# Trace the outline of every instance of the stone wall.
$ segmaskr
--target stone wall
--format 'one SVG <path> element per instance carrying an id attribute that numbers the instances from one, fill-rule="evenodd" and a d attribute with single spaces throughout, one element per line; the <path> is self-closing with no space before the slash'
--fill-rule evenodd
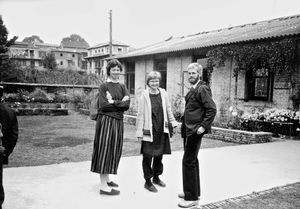
<path id="1" fill-rule="evenodd" d="M 272 133 L 268 132 L 251 132 L 239 130 L 231 129 L 220 128 L 216 127 L 212 127 L 212 134 L 206 134 L 205 137 L 210 139 L 236 143 L 243 144 L 249 144 L 260 143 L 271 142 L 272 140 Z M 131 125 L 135 125 L 136 123 L 136 117 L 134 116 L 128 115 L 124 115 L 124 122 Z"/>
<path id="2" fill-rule="evenodd" d="M 4 92 L 7 93 L 16 93 L 21 90 L 26 90 L 24 91 L 32 92 L 37 89 L 40 89 L 45 91 L 48 93 L 63 92 L 67 94 L 82 94 L 88 92 L 94 91 L 98 91 L 99 86 L 83 85 L 74 85 L 54 84 L 46 84 L 26 83 L 16 83 L 2 82 L 0 84 L 4 86 Z"/>
<path id="3" fill-rule="evenodd" d="M 205 137 L 211 139 L 237 143 L 242 144 L 246 144 L 263 143 L 272 141 L 272 133 L 268 132 L 253 132 L 238 130 L 232 129 L 228 129 L 216 127 L 212 127 L 212 133 L 210 134 L 206 134 Z"/>

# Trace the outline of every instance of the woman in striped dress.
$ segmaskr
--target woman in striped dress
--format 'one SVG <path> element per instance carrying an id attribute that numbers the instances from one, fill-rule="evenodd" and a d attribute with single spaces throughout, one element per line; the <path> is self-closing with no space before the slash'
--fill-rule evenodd
<path id="1" fill-rule="evenodd" d="M 116 183 L 110 181 L 109 174 L 117 174 L 118 167 L 122 152 L 123 138 L 123 112 L 129 109 L 130 100 L 128 91 L 124 84 L 119 83 L 119 78 L 122 67 L 119 61 L 115 59 L 109 61 L 106 68 L 108 77 L 106 82 L 100 85 L 99 92 L 99 104 L 98 115 L 96 125 L 94 144 L 91 167 L 91 171 L 100 174 L 100 194 L 109 195 L 118 195 L 120 191 L 110 187 L 119 187 Z"/>

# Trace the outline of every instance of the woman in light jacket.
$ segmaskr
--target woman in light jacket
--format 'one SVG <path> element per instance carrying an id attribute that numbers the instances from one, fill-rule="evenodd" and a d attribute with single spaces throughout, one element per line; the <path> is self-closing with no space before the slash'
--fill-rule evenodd
<path id="1" fill-rule="evenodd" d="M 164 188 L 166 185 L 159 177 L 163 172 L 163 166 L 162 162 L 163 154 L 171 154 L 170 141 L 170 135 L 169 128 L 170 124 L 174 128 L 178 125 L 173 115 L 167 93 L 164 89 L 158 87 L 161 79 L 161 75 L 158 71 L 153 71 L 148 74 L 146 79 L 147 87 L 142 94 L 138 104 L 137 125 L 136 137 L 141 141 L 141 154 L 143 154 L 143 159 L 142 164 L 145 183 L 144 187 L 151 192 L 157 192 L 157 190 L 153 183 Z"/>

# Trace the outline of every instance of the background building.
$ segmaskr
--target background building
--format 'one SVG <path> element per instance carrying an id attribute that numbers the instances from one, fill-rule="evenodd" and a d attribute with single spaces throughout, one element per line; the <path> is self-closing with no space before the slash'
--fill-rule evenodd
<path id="1" fill-rule="evenodd" d="M 104 60 L 110 56 L 109 47 L 109 42 L 105 42 L 107 43 L 101 43 L 91 47 L 88 50 L 88 56 L 84 58 L 88 61 L 87 68 L 88 73 L 94 73 L 100 75 L 101 75 L 102 71 L 102 70 L 106 65 L 106 60 Z M 112 44 L 112 55 L 119 55 L 128 52 L 130 47 L 126 44 L 122 43 L 118 41 L 113 41 Z"/>
<path id="2" fill-rule="evenodd" d="M 204 68 L 203 77 L 206 81 L 208 77 L 207 56 L 208 51 L 214 49 L 219 46 L 230 46 L 234 45 L 241 46 L 248 44 L 256 45 L 273 43 L 279 41 L 290 38 L 295 40 L 293 47 L 296 61 L 293 64 L 293 71 L 291 75 L 284 73 L 278 75 L 271 73 L 267 68 L 251 69 L 247 71 L 239 71 L 235 77 L 235 66 L 236 64 L 230 56 L 225 57 L 224 66 L 220 67 L 214 67 L 210 79 L 210 83 L 214 99 L 217 106 L 217 112 L 216 121 L 222 123 L 226 123 L 231 116 L 231 110 L 236 109 L 246 112 L 251 112 L 254 108 L 269 109 L 267 108 L 293 109 L 293 102 L 290 97 L 300 90 L 300 14 L 295 16 L 285 17 L 249 24 L 194 34 L 182 37 L 176 37 L 115 57 L 121 61 L 125 68 L 125 82 L 131 94 L 132 100 L 136 97 L 139 97 L 146 84 L 145 79 L 148 72 L 154 70 L 161 72 L 162 76 L 161 86 L 167 90 L 174 105 L 174 99 L 179 96 L 185 96 L 188 90 L 187 73 L 186 74 L 187 66 L 192 62 L 199 62 Z"/>
<path id="3" fill-rule="evenodd" d="M 31 67 L 39 70 L 43 70 L 44 68 L 42 61 L 47 53 L 54 53 L 58 69 L 68 69 L 80 71 L 86 71 L 87 67 L 86 62 L 83 57 L 87 55 L 87 49 L 82 48 L 78 48 L 78 46 L 66 46 L 64 47 L 59 45 L 43 43 L 35 43 L 19 42 L 15 42 L 15 44 L 10 47 L 9 52 L 9 56 L 19 67 L 24 68 Z"/>

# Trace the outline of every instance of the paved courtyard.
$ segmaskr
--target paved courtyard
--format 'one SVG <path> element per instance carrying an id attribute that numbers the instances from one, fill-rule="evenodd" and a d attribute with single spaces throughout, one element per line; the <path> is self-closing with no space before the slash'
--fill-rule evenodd
<path id="1" fill-rule="evenodd" d="M 43 166 L 11 168 L 4 169 L 4 183 L 6 194 L 4 209 L 97 209 L 123 208 L 142 209 L 154 209 L 177 208 L 178 199 L 177 194 L 182 191 L 181 166 L 182 151 L 177 151 L 164 158 L 165 171 L 162 178 L 167 184 L 167 188 L 159 188 L 158 193 L 150 193 L 143 188 L 144 183 L 141 166 L 142 156 L 122 157 L 118 176 L 112 176 L 112 180 L 119 183 L 121 194 L 114 197 L 99 195 L 99 176 L 89 171 L 90 161 L 75 163 L 66 163 Z M 200 205 L 202 205 L 256 192 L 300 181 L 300 141 L 288 140 L 270 143 L 204 149 L 199 152 L 202 193 Z"/>

